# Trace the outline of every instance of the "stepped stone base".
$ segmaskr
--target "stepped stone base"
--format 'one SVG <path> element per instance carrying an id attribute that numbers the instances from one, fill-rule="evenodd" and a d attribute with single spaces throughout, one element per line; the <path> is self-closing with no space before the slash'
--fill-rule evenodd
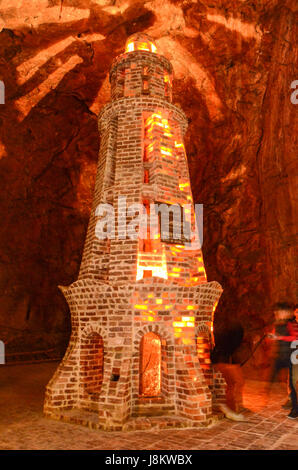
<path id="1" fill-rule="evenodd" d="M 169 416 L 165 415 L 161 416 L 152 416 L 132 417 L 127 422 L 122 425 L 113 425 L 103 428 L 102 424 L 98 420 L 98 414 L 93 412 L 89 412 L 78 409 L 71 410 L 61 410 L 54 414 L 45 415 L 51 419 L 84 426 L 94 430 L 119 431 L 153 430 L 166 429 L 173 429 L 186 428 L 190 429 L 195 428 L 204 428 L 212 426 L 225 417 L 221 412 L 214 411 L 211 418 L 207 422 L 194 424 L 189 420 L 174 415 Z"/>

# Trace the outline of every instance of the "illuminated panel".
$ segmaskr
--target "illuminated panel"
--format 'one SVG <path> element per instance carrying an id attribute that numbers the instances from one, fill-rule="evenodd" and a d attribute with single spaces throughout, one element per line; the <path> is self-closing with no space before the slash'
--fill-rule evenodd
<path id="1" fill-rule="evenodd" d="M 136 281 L 140 280 L 144 278 L 144 271 L 152 271 L 152 277 L 157 277 L 165 279 L 168 279 L 167 266 L 165 250 L 163 248 L 162 254 L 155 254 L 151 252 L 140 252 L 139 250 L 137 261 L 137 272 Z"/>
<path id="2" fill-rule="evenodd" d="M 182 317 L 177 317 L 173 322 L 174 332 L 174 336 L 181 339 L 182 343 L 186 345 L 193 344 L 194 339 L 194 335 L 195 317 L 193 316 L 180 316 Z"/>
<path id="3" fill-rule="evenodd" d="M 149 332 L 143 336 L 140 346 L 140 395 L 143 397 L 155 397 L 160 395 L 161 389 L 161 340 L 156 334 Z"/>
<path id="4" fill-rule="evenodd" d="M 126 52 L 130 52 L 134 51 L 134 43 L 132 42 L 128 44 L 127 47 Z"/>
<path id="5" fill-rule="evenodd" d="M 144 43 L 139 43 L 137 44 L 137 48 L 138 50 L 142 50 L 151 51 L 151 48 L 149 43 L 148 43 L 142 42 Z"/>
<path id="6" fill-rule="evenodd" d="M 139 41 L 135 39 L 131 41 L 127 44 L 125 52 L 132 52 L 137 50 L 141 50 L 155 53 L 157 52 L 157 48 L 156 47 L 152 42 L 148 41 Z"/>

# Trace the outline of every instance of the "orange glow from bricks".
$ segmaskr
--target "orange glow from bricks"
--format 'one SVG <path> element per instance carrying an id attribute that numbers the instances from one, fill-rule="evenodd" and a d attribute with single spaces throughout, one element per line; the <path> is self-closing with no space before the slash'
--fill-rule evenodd
<path id="1" fill-rule="evenodd" d="M 179 138 L 174 141 L 169 121 L 163 110 L 158 109 L 145 119 L 145 147 L 144 154 L 147 161 L 152 163 L 156 159 L 160 162 L 161 166 L 159 173 L 175 177 L 175 166 L 179 165 L 173 161 L 180 160 L 182 153 L 186 159 L 184 144 Z M 153 275 L 178 282 L 184 282 L 187 286 L 196 285 L 206 280 L 206 276 L 202 258 L 197 265 L 194 265 L 193 271 L 188 278 L 186 271 L 174 265 L 168 266 L 167 276 L 165 276 L 166 269 L 161 269 L 160 264 L 156 266 L 148 260 L 146 264 L 146 269 L 151 270 Z M 182 192 L 180 197 L 179 191 L 171 197 L 165 192 L 163 200 L 164 204 L 185 204 L 189 202 L 193 203 L 190 188 L 190 184 L 187 173 L 179 176 L 177 190 Z M 180 263 L 180 257 L 184 255 L 185 251 L 184 245 L 169 245 L 167 249 L 177 263 Z M 152 253 L 158 254 L 161 250 L 160 241 L 160 233 L 159 231 L 153 235 L 154 244 L 152 248 Z M 193 211 L 189 208 L 184 207 L 184 215 L 187 222 L 193 226 L 195 222 Z M 138 270 L 137 279 L 142 279 L 144 275 L 142 267 L 142 263 L 138 262 Z M 149 184 L 151 177 L 151 171 L 149 174 Z M 161 186 L 162 191 L 166 190 Z"/>
<path id="2" fill-rule="evenodd" d="M 160 261 L 157 265 L 156 261 L 151 258 L 153 253 L 156 260 L 156 255 L 155 253 L 147 252 L 144 253 L 140 252 L 138 253 L 137 266 L 137 273 L 136 280 L 141 280 L 144 276 L 144 271 L 152 271 L 152 277 L 159 277 L 164 279 L 168 279 L 167 267 L 165 250 L 163 249 L 162 255 L 159 255 Z"/>
<path id="3" fill-rule="evenodd" d="M 177 143 L 175 140 L 175 147 L 178 148 L 183 148 L 184 150 L 184 144 L 182 143 Z"/>
<path id="4" fill-rule="evenodd" d="M 145 43 L 138 43 L 137 45 L 137 49 L 139 50 L 143 50 L 150 51 L 151 49 L 149 44 Z"/>
<path id="5" fill-rule="evenodd" d="M 147 305 L 143 305 L 135 304 L 134 307 L 135 309 L 142 310 L 147 310 L 148 308 L 148 306 Z"/>
<path id="6" fill-rule="evenodd" d="M 162 146 L 159 148 L 161 148 L 161 152 L 163 155 L 172 156 L 172 150 L 170 148 L 166 148 Z"/>
<path id="7" fill-rule="evenodd" d="M 179 183 L 179 187 L 181 191 L 184 191 L 184 189 L 189 187 L 190 186 L 189 183 Z"/>
<path id="8" fill-rule="evenodd" d="M 141 50 L 155 53 L 158 51 L 157 50 L 156 46 L 152 43 L 148 41 L 149 42 L 144 42 L 132 41 L 127 44 L 127 46 L 125 52 L 132 52 L 137 50 Z"/>
<path id="9" fill-rule="evenodd" d="M 128 43 L 126 50 L 126 52 L 130 52 L 134 51 L 134 43 L 132 42 L 130 43 Z"/>
<path id="10" fill-rule="evenodd" d="M 190 327 L 194 327 L 194 323 L 195 319 L 194 317 L 184 317 L 184 315 L 180 321 L 174 321 L 173 324 L 174 328 L 178 327 L 181 328 Z"/>

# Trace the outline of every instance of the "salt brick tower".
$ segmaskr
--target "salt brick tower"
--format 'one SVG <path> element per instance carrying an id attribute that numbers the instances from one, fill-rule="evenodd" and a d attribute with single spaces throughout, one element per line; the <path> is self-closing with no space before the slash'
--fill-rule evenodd
<path id="1" fill-rule="evenodd" d="M 153 240 L 132 239 L 123 235 L 125 228 L 120 219 L 121 204 L 143 204 L 147 208 L 153 203 L 191 205 L 190 225 L 194 229 L 193 203 L 183 137 L 187 127 L 187 118 L 180 108 L 172 104 L 172 65 L 166 58 L 158 54 L 156 44 L 144 33 L 131 36 L 126 45 L 126 51 L 114 60 L 110 71 L 111 101 L 100 111 L 99 120 L 101 141 L 94 198 L 78 280 L 69 286 L 61 289 L 70 307 L 72 324 L 72 333 L 66 354 L 46 389 L 45 414 L 53 418 L 80 423 L 107 430 L 127 430 L 151 426 L 186 426 L 191 427 L 210 424 L 214 407 L 224 397 L 224 382 L 221 376 L 213 371 L 209 359 L 213 314 L 222 291 L 218 282 L 207 282 L 202 256 L 200 249 L 186 249 L 185 240 L 166 239 L 159 231 Z M 96 233 L 96 209 L 100 203 L 113 204 L 116 217 L 116 238 L 109 240 L 99 239 Z"/>

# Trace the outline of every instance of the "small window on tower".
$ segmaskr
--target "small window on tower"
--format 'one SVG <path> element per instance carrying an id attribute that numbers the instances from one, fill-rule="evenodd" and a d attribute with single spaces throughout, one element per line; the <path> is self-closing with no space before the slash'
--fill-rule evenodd
<path id="1" fill-rule="evenodd" d="M 143 68 L 142 75 L 142 81 L 143 79 L 142 86 L 142 93 L 145 94 L 149 94 L 149 68 L 148 66 L 144 66 Z"/>
<path id="2" fill-rule="evenodd" d="M 117 73 L 116 82 L 116 98 L 120 98 L 123 97 L 124 93 L 125 81 L 125 69 L 118 69 Z"/>
<path id="3" fill-rule="evenodd" d="M 148 94 L 149 92 L 149 84 L 148 80 L 143 80 L 143 92 L 144 94 Z"/>
<path id="4" fill-rule="evenodd" d="M 164 76 L 164 84 L 165 98 L 170 99 L 171 99 L 171 81 L 170 77 L 168 73 L 165 73 Z"/>
<path id="5" fill-rule="evenodd" d="M 149 182 L 149 170 L 145 169 L 144 172 L 144 183 L 148 184 Z"/>

